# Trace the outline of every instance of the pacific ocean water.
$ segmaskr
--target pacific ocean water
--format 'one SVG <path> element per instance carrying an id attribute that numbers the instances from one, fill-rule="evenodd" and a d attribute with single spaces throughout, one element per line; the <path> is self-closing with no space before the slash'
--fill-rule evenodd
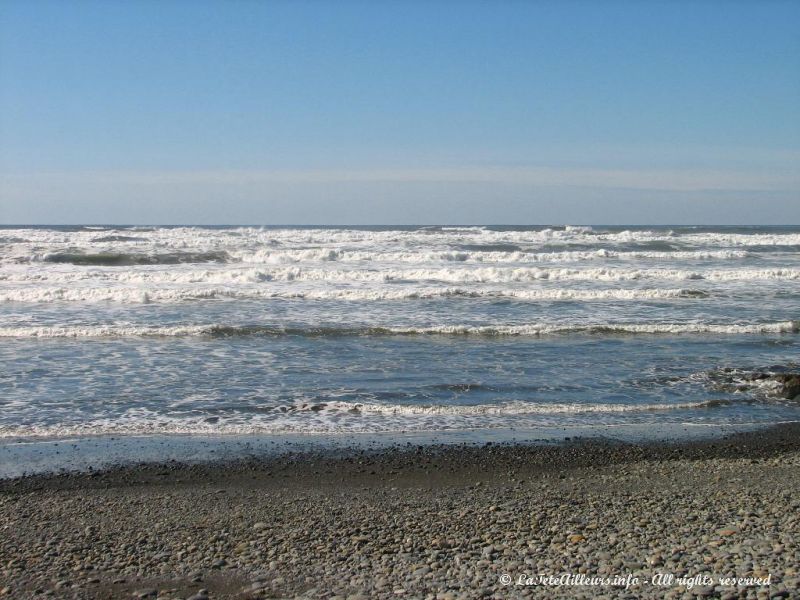
<path id="1" fill-rule="evenodd" d="M 782 397 L 776 381 L 752 375 L 798 371 L 800 359 L 800 227 L 125 227 L 121 226 L 21 227 L 0 228 L 0 437 L 7 441 L 58 440 L 89 436 L 307 434 L 345 435 L 471 431 L 490 439 L 493 431 L 564 427 L 670 426 L 711 427 L 798 421 L 800 401 Z"/>

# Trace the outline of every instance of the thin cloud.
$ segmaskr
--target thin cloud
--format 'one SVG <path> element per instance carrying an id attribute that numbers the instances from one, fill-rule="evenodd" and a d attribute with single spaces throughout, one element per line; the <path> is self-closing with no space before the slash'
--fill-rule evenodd
<path id="1" fill-rule="evenodd" d="M 251 170 L 143 171 L 17 174 L 0 174 L 0 196 L 16 190 L 18 194 L 28 187 L 117 185 L 128 186 L 179 186 L 208 185 L 231 186 L 268 186 L 272 183 L 291 184 L 350 183 L 472 183 L 557 187 L 610 188 L 685 192 L 711 190 L 728 191 L 800 191 L 800 174 L 795 172 L 671 169 L 652 169 L 642 170 L 536 167 L 478 167 L 474 168 L 383 169 Z"/>

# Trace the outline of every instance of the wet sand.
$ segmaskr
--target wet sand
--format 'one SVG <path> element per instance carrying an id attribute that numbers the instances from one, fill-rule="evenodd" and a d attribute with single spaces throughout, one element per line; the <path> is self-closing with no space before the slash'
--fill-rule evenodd
<path id="1" fill-rule="evenodd" d="M 649 597 L 798 597 L 800 582 L 800 426 L 794 424 L 706 441 L 634 444 L 573 439 L 561 445 L 408 445 L 370 450 L 363 448 L 294 452 L 222 462 L 189 465 L 176 462 L 143 464 L 90 472 L 0 480 L 0 594 L 9 598 L 307 598 Z"/>

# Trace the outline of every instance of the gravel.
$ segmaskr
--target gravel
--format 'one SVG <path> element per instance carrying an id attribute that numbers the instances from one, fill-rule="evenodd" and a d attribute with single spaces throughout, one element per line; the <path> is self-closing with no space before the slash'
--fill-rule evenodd
<path id="1" fill-rule="evenodd" d="M 139 465 L 104 472 L 32 477 L 0 481 L 0 598 L 177 598 L 199 600 L 221 598 L 559 598 L 799 598 L 800 590 L 800 429 L 795 425 L 715 441 L 687 444 L 631 445 L 575 440 L 558 447 L 515 445 L 403 447 L 378 452 L 310 453 L 205 465 Z M 558 581 L 562 575 L 572 577 L 571 585 L 542 585 L 539 575 Z M 608 580 L 589 586 L 592 578 Z"/>

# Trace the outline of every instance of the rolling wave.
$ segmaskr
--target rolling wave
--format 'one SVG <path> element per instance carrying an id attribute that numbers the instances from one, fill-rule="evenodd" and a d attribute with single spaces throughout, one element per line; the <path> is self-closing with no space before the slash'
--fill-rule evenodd
<path id="1" fill-rule="evenodd" d="M 462 405 L 389 404 L 350 402 L 331 402 L 309 403 L 292 406 L 282 410 L 289 412 L 303 411 L 360 413 L 366 414 L 414 416 L 422 415 L 472 416 L 491 415 L 516 415 L 566 413 L 593 413 L 638 412 L 699 408 L 711 408 L 725 404 L 720 400 L 690 402 L 649 404 L 598 403 L 594 404 L 564 403 L 541 403 L 514 401 L 497 404 Z"/>
<path id="2" fill-rule="evenodd" d="M 800 333 L 800 320 L 768 323 L 628 323 L 493 325 L 474 326 L 470 325 L 444 325 L 415 327 L 347 326 L 322 326 L 288 327 L 269 325 L 200 325 L 154 326 L 125 325 L 0 327 L 0 337 L 11 338 L 162 337 L 206 336 L 223 338 L 251 336 L 279 337 L 288 336 L 321 337 L 376 336 L 416 336 L 421 335 L 498 337 L 503 336 L 539 336 L 581 334 L 592 335 L 657 334 L 775 334 Z"/>
<path id="3" fill-rule="evenodd" d="M 734 269 L 668 269 L 603 267 L 598 268 L 481 267 L 467 268 L 426 268 L 408 269 L 388 267 L 378 268 L 347 268 L 343 269 L 293 266 L 269 268 L 208 268 L 163 270 L 159 269 L 58 271 L 7 269 L 0 272 L 0 280 L 13 283 L 94 281 L 128 283 L 238 283 L 289 282 L 362 282 L 385 283 L 430 282 L 455 283 L 520 283 L 544 281 L 586 281 L 617 282 L 647 280 L 685 281 L 702 280 L 721 282 L 775 280 L 800 280 L 800 268 Z"/>
<path id="4" fill-rule="evenodd" d="M 81 228 L 3 228 L 4 234 L 28 239 L 38 244 L 56 244 L 74 241 L 89 243 L 98 238 L 98 230 L 105 236 L 134 234 L 154 242 L 182 247 L 204 247 L 212 240 L 224 241 L 229 244 L 237 240 L 270 244 L 386 244 L 400 241 L 425 245 L 443 240 L 475 244 L 550 244 L 567 243 L 589 245 L 601 243 L 618 245 L 646 243 L 708 247 L 787 246 L 800 245 L 800 235 L 795 228 L 780 230 L 737 229 L 705 230 L 697 228 L 659 229 L 592 229 L 568 226 L 564 227 L 517 228 L 459 227 L 401 228 L 336 228 L 332 227 L 290 228 L 235 227 L 229 228 L 183 227 L 118 227 L 91 229 Z"/>
<path id="5" fill-rule="evenodd" d="M 377 251 L 365 251 L 336 249 L 276 250 L 260 250 L 253 252 L 231 252 L 232 261 L 252 264 L 263 263 L 274 264 L 295 263 L 307 261 L 332 262 L 379 262 L 398 263 L 460 262 L 469 263 L 524 263 L 573 262 L 614 259 L 621 260 L 722 260 L 743 259 L 753 255 L 746 250 L 642 251 L 625 251 L 606 249 L 548 252 L 525 250 L 515 245 L 461 245 L 457 250 Z"/>
<path id="6" fill-rule="evenodd" d="M 154 265 L 221 263 L 232 264 L 292 264 L 313 262 L 366 263 L 407 263 L 414 264 L 437 263 L 566 263 L 604 260 L 703 261 L 744 259 L 756 255 L 748 250 L 637 251 L 602 248 L 590 250 L 555 251 L 537 251 L 502 245 L 463 245 L 456 249 L 433 250 L 424 248 L 401 251 L 374 249 L 311 248 L 290 250 L 260 249 L 255 250 L 230 248 L 224 251 L 161 251 L 157 249 L 128 252 L 115 251 L 111 249 L 81 251 L 21 254 L 17 253 L 4 259 L 15 264 L 38 263 L 70 264 L 77 266 L 99 266 L 112 267 Z M 131 241 L 138 239 L 125 236 L 108 236 L 102 240 Z"/>
<path id="7" fill-rule="evenodd" d="M 540 403 L 519 401 L 468 406 L 442 405 L 412 405 L 335 402 L 311 403 L 261 408 L 259 414 L 232 411 L 229 415 L 210 419 L 205 415 L 179 417 L 142 409 L 131 409 L 127 413 L 109 418 L 99 418 L 77 423 L 64 422 L 50 425 L 0 425 L 0 438 L 66 438 L 82 436 L 119 435 L 244 435 L 282 433 L 312 433 L 422 431 L 449 430 L 479 427 L 483 429 L 525 425 L 530 426 L 547 424 L 547 417 L 560 418 L 566 416 L 627 414 L 712 409 L 727 403 L 719 400 L 691 402 L 642 404 L 601 403 L 591 404 Z"/>
<path id="8" fill-rule="evenodd" d="M 401 289 L 386 288 L 372 289 L 327 289 L 305 290 L 267 289 L 256 287 L 192 287 L 186 288 L 92 287 L 24 288 L 0 292 L 0 302 L 39 303 L 64 302 L 112 302 L 125 304 L 136 303 L 165 303 L 223 299 L 262 300 L 298 300 L 379 301 L 425 300 L 454 298 L 477 299 L 508 299 L 522 301 L 634 301 L 709 298 L 710 292 L 697 289 L 545 289 L 523 290 L 495 289 L 473 289 L 456 287 Z"/>

